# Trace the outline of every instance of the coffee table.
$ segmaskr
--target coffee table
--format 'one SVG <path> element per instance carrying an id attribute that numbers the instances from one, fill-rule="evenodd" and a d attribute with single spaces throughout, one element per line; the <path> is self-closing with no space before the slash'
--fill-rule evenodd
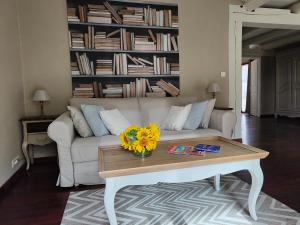
<path id="1" fill-rule="evenodd" d="M 268 156 L 268 152 L 221 137 L 210 137 L 206 138 L 188 139 L 166 141 L 161 141 L 156 149 L 150 157 L 142 159 L 137 157 L 118 146 L 99 147 L 99 174 L 106 182 L 104 201 L 106 212 L 111 225 L 117 225 L 117 220 L 114 207 L 114 203 L 115 195 L 119 189 L 129 185 L 146 185 L 155 184 L 159 182 L 175 183 L 180 182 L 191 182 L 215 176 L 214 177 L 214 183 L 216 191 L 220 189 L 220 175 L 227 174 L 242 170 L 247 170 L 251 173 L 252 183 L 248 200 L 248 205 L 250 214 L 253 219 L 257 221 L 257 217 L 255 208 L 257 199 L 262 187 L 263 181 L 263 174 L 260 165 L 260 160 Z M 171 144 L 195 145 L 200 143 L 207 144 L 221 145 L 221 149 L 220 153 L 206 153 L 205 157 L 186 155 L 176 155 L 168 154 L 167 151 Z"/>

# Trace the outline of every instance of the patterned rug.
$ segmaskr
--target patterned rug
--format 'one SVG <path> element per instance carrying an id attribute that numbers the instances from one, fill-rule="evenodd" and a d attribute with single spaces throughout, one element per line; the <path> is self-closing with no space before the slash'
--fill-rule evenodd
<path id="1" fill-rule="evenodd" d="M 215 191 L 213 187 L 213 180 L 209 179 L 195 182 L 174 184 L 160 183 L 155 185 L 139 186 L 129 186 L 122 189 L 117 193 L 115 201 L 115 206 L 118 222 L 118 224 L 127 225 L 233 225 L 300 225 L 300 214 L 280 202 L 261 192 L 257 204 L 258 221 L 252 220 L 249 216 L 247 208 L 247 200 L 250 186 L 236 177 L 231 175 L 227 175 L 221 177 L 221 191 Z M 74 192 L 70 193 L 69 199 L 67 203 L 62 221 L 62 225 L 108 225 L 109 223 L 106 215 L 103 201 L 104 189 Z"/>

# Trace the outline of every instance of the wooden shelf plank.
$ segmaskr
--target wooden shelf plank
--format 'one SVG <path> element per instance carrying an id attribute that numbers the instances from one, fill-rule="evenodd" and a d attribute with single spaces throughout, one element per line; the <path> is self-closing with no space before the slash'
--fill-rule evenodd
<path id="1" fill-rule="evenodd" d="M 69 21 L 68 24 L 71 25 L 89 26 L 107 27 L 125 28 L 129 28 L 146 29 L 164 30 L 171 30 L 178 31 L 179 29 L 180 28 L 172 27 L 155 26 L 143 25 L 144 26 L 133 25 L 115 24 L 104 24 L 100 23 L 82 22 L 73 22 Z"/>
<path id="2" fill-rule="evenodd" d="M 161 6 L 172 7 L 176 7 L 177 9 L 178 5 L 177 3 L 158 2 L 150 1 L 145 2 L 144 0 L 144 2 L 139 0 L 111 0 L 109 1 L 113 4 L 114 3 L 124 3 L 122 4 L 130 3 L 142 5 L 146 5 Z"/>
<path id="3" fill-rule="evenodd" d="M 179 78 L 179 75 L 171 75 L 167 74 L 165 75 L 72 75 L 72 78 L 160 78 L 164 77 L 175 78 Z"/>
<path id="4" fill-rule="evenodd" d="M 70 48 L 70 51 L 73 52 L 96 52 L 119 53 L 135 53 L 146 54 L 144 53 L 153 54 L 179 54 L 179 51 L 142 51 L 130 50 L 112 49 L 82 49 Z"/>

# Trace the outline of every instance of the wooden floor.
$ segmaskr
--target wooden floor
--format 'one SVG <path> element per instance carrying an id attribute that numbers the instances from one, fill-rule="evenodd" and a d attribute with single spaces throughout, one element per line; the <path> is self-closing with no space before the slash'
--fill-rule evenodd
<path id="1" fill-rule="evenodd" d="M 260 119 L 253 117 L 243 117 L 243 141 L 248 144 L 270 151 L 270 156 L 262 162 L 262 166 L 265 176 L 265 181 L 263 191 L 294 209 L 300 212 L 300 178 L 299 174 L 300 170 L 300 120 L 281 118 L 277 120 L 273 118 L 264 118 Z M 55 160 L 48 162 L 41 162 L 33 165 L 29 172 L 25 172 L 21 179 L 16 182 L 11 190 L 0 198 L 0 225 L 49 225 L 60 224 L 63 213 L 68 197 L 70 191 L 83 190 L 87 187 L 67 188 L 57 188 L 55 185 L 58 173 L 57 165 Z M 249 182 L 250 180 L 248 174 L 242 172 L 237 174 L 241 178 Z M 98 188 L 94 186 L 88 188 Z"/>

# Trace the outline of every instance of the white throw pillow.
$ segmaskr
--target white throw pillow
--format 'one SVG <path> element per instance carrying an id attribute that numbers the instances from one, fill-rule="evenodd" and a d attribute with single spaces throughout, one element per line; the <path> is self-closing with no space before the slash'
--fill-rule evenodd
<path id="1" fill-rule="evenodd" d="M 106 127 L 110 132 L 111 134 L 119 136 L 124 130 L 130 126 L 131 126 L 130 122 L 124 117 L 118 109 L 115 109 L 111 110 L 107 110 L 101 111 L 99 112 L 100 116 Z"/>
<path id="2" fill-rule="evenodd" d="M 71 106 L 67 106 L 67 108 L 70 112 L 71 117 L 75 128 L 77 132 L 78 132 L 81 137 L 88 137 L 93 136 L 93 133 L 88 124 L 83 114 L 80 110 L 75 107 Z"/>
<path id="3" fill-rule="evenodd" d="M 210 99 L 212 100 L 208 100 L 207 106 L 205 111 L 204 114 L 202 121 L 200 125 L 200 127 L 204 128 L 208 128 L 208 126 L 210 121 L 211 115 L 215 105 L 216 99 Z"/>
<path id="4" fill-rule="evenodd" d="M 183 107 L 177 106 L 172 106 L 168 113 L 168 114 L 161 127 L 162 129 L 167 130 L 173 130 L 178 131 L 182 130 L 185 123 L 188 117 L 192 107 L 192 104 L 190 104 Z"/>

